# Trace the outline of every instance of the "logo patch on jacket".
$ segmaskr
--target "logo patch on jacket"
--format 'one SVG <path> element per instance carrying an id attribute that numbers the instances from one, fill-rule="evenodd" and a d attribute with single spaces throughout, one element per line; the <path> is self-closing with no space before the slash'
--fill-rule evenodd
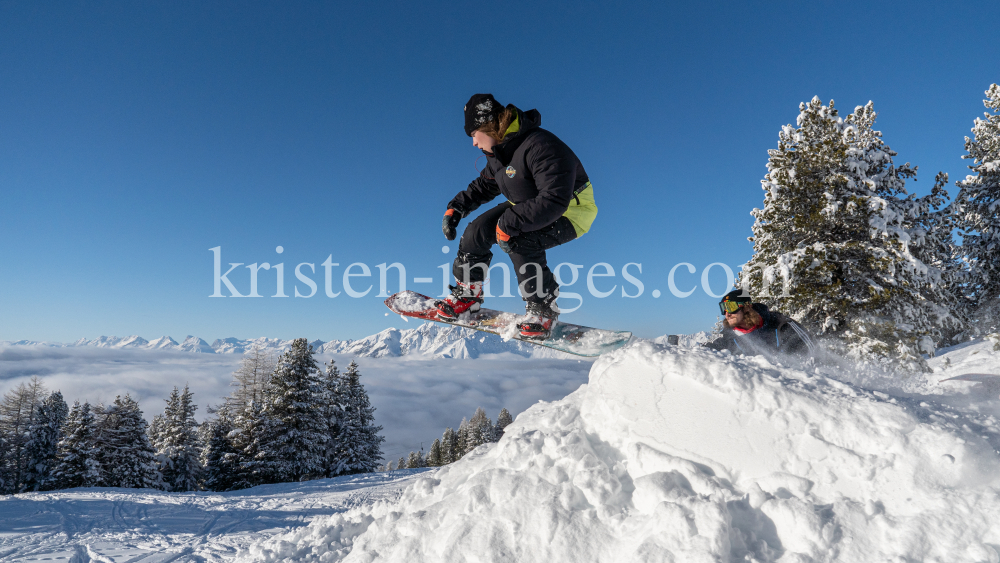
<path id="1" fill-rule="evenodd" d="M 512 178 L 516 175 L 516 171 L 512 166 L 508 166 L 506 169 L 506 173 L 508 177 Z"/>

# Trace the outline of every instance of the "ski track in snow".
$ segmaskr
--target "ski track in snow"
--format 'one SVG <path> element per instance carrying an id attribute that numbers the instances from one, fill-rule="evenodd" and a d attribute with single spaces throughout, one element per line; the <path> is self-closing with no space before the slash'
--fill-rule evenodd
<path id="1" fill-rule="evenodd" d="M 405 487 L 427 470 L 405 470 L 388 473 L 377 473 L 306 482 L 262 486 L 225 493 L 170 493 L 155 491 L 108 488 L 81 489 L 0 497 L 0 561 L 6 563 L 44 561 L 61 561 L 67 563 L 148 563 L 229 561 L 252 544 L 306 525 L 314 519 L 368 506 L 380 501 L 396 502 Z"/>

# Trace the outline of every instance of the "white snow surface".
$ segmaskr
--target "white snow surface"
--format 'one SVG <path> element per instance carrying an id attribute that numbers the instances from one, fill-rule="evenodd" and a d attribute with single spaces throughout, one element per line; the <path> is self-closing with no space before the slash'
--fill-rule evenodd
<path id="1" fill-rule="evenodd" d="M 667 346 L 645 340 L 604 356 L 593 365 L 588 383 L 564 399 L 535 405 L 518 416 L 499 443 L 482 446 L 456 463 L 418 477 L 398 501 L 351 509 L 250 547 L 239 559 L 257 561 L 544 561 L 549 562 L 618 561 L 679 562 L 754 561 L 758 562 L 881 561 L 997 562 L 1000 545 L 1000 436 L 994 396 L 975 396 L 953 382 L 932 385 L 939 393 L 922 395 L 869 391 L 838 380 L 823 370 L 774 365 L 761 358 L 741 358 L 689 345 Z M 973 346 L 996 372 L 998 354 L 982 343 Z"/>
<path id="2" fill-rule="evenodd" d="M 861 378 L 827 368 L 803 368 L 711 351 L 698 346 L 708 335 L 681 337 L 680 347 L 640 340 L 593 363 L 588 382 L 561 399 L 537 403 L 518 415 L 499 443 L 482 446 L 451 466 L 259 487 L 231 493 L 167 493 L 147 490 L 83 489 L 0 497 L 0 561 L 144 562 L 165 561 L 515 561 L 836 562 L 1000 562 L 1000 401 L 988 385 L 944 379 L 967 372 L 1000 373 L 1000 354 L 989 341 L 958 345 L 930 360 L 934 374 L 898 379 Z M 570 382 L 559 370 L 576 362 L 525 360 L 417 360 L 404 357 L 367 360 L 372 363 L 391 362 L 401 390 L 425 387 L 436 378 L 457 383 L 457 371 L 468 371 L 466 396 L 482 385 L 476 402 L 499 391 L 491 373 L 533 367 Z M 428 396 L 454 395 L 456 391 L 429 387 Z M 119 351 L 137 357 L 151 352 Z"/>
<path id="3" fill-rule="evenodd" d="M 111 488 L 83 488 L 0 497 L 0 561 L 11 563 L 39 561 L 66 561 L 70 563 L 116 563 L 207 562 L 230 561 L 254 543 L 302 526 L 317 518 L 382 501 L 396 501 L 405 487 L 415 480 L 423 470 L 406 470 L 389 473 L 376 473 L 305 482 L 262 486 L 226 493 L 170 493 L 146 490 Z"/>

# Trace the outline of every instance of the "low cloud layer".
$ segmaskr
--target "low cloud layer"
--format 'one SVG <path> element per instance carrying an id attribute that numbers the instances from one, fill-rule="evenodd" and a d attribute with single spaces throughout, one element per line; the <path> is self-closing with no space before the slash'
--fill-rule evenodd
<path id="1" fill-rule="evenodd" d="M 560 399 L 587 382 L 591 361 L 528 359 L 511 354 L 492 356 L 473 360 L 425 359 L 417 357 L 369 358 L 325 354 L 316 356 L 323 363 L 333 358 L 342 371 L 353 359 L 359 364 L 363 382 L 376 409 L 376 421 L 384 427 L 383 434 L 388 439 L 383 448 L 386 460 L 395 460 L 424 445 L 425 451 L 447 426 L 456 428 L 463 417 L 471 417 L 477 407 L 483 407 L 492 420 L 504 406 L 515 416 L 539 400 L 550 401 Z M 68 402 L 88 400 L 92 403 L 113 401 L 116 395 L 128 393 L 137 399 L 148 421 L 163 410 L 164 401 L 173 387 L 188 384 L 195 395 L 199 421 L 205 418 L 207 405 L 218 405 L 231 389 L 232 372 L 239 366 L 241 355 L 195 354 L 171 351 L 83 348 L 9 347 L 0 347 L 0 392 L 5 392 L 37 375 L 50 390 L 60 390 Z"/>

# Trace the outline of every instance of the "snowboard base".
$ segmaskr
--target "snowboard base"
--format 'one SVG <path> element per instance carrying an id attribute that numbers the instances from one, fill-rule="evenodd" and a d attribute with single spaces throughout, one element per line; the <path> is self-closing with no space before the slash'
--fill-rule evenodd
<path id="1" fill-rule="evenodd" d="M 403 316 L 422 319 L 498 335 L 507 340 L 512 339 L 537 345 L 584 357 L 595 357 L 624 346 L 632 336 L 631 332 L 606 330 L 559 322 L 554 325 L 551 336 L 545 340 L 534 340 L 521 337 L 516 325 L 522 319 L 523 315 L 482 308 L 474 313 L 464 313 L 451 323 L 439 320 L 434 302 L 438 300 L 412 291 L 403 291 L 389 297 L 384 302 L 390 310 Z"/>

